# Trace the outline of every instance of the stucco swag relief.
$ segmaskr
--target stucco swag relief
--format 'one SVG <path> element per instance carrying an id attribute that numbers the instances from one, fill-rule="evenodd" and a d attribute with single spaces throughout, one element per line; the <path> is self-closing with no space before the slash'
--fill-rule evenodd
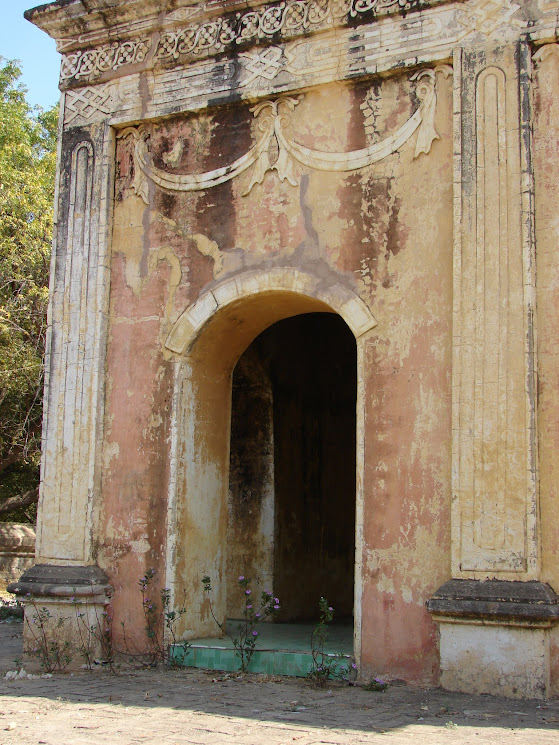
<path id="1" fill-rule="evenodd" d="M 231 164 L 199 174 L 172 174 L 153 165 L 149 148 L 150 130 L 144 126 L 126 128 L 119 133 L 120 138 L 132 136 L 134 140 L 135 175 L 131 188 L 148 204 L 148 179 L 165 190 L 184 192 L 197 191 L 210 188 L 235 178 L 250 168 L 254 167 L 250 183 L 243 196 L 248 195 L 255 184 L 262 183 L 266 172 L 276 170 L 281 180 L 296 186 L 298 182 L 294 169 L 294 161 L 314 170 L 336 172 L 348 172 L 365 168 L 396 152 L 417 132 L 414 159 L 422 153 L 429 153 L 433 141 L 439 137 L 434 126 L 436 106 L 436 72 L 448 77 L 453 69 L 445 64 L 432 69 L 422 69 L 410 77 L 416 83 L 415 92 L 419 105 L 409 119 L 391 135 L 362 149 L 346 152 L 329 152 L 305 147 L 289 136 L 284 127 L 288 123 L 290 114 L 303 98 L 286 96 L 277 99 L 260 102 L 251 109 L 262 135 L 251 149 Z M 184 140 L 179 139 L 171 151 L 163 156 L 164 161 L 170 166 L 179 162 L 184 146 Z"/>

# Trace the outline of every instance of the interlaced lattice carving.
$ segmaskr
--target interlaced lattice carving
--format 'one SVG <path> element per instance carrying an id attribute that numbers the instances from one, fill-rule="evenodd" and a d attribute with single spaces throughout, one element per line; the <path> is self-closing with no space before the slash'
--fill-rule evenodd
<path id="1" fill-rule="evenodd" d="M 88 119 L 98 112 L 107 115 L 111 113 L 112 109 L 112 96 L 114 89 L 114 85 L 98 86 L 90 86 L 67 92 L 64 111 L 64 118 L 65 124 L 70 124 L 79 117 Z"/>
<path id="2" fill-rule="evenodd" d="M 98 76 L 104 72 L 115 70 L 123 66 L 141 62 L 145 60 L 151 44 L 150 39 L 140 39 L 111 45 L 90 50 L 73 52 L 62 56 L 61 72 L 60 76 L 62 81 L 72 78 L 78 79 Z"/>
<path id="3" fill-rule="evenodd" d="M 409 12 L 448 2 L 450 0 L 284 0 L 279 3 L 253 10 L 220 16 L 207 21 L 159 34 L 153 42 L 147 38 L 112 44 L 98 48 L 68 53 L 62 57 L 61 80 L 94 78 L 106 72 L 144 61 L 149 54 L 154 63 L 223 52 L 235 49 L 240 45 L 248 45 L 280 38 L 286 38 L 310 31 L 342 25 L 355 19 L 367 19 L 393 14 Z"/>
<path id="4" fill-rule="evenodd" d="M 519 4 L 510 0 L 478 0 L 478 3 L 471 3 L 465 6 L 469 12 L 468 23 L 469 28 L 490 35 L 502 24 L 514 22 L 514 16 L 520 8 Z"/>

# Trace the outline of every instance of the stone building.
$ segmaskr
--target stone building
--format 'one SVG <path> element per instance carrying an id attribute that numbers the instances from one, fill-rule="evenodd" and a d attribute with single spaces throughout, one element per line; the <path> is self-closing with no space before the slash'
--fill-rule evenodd
<path id="1" fill-rule="evenodd" d="M 172 607 L 187 598 L 179 635 L 185 639 L 216 634 L 200 579 L 212 576 L 218 616 L 238 614 L 231 589 L 238 574 L 258 576 L 281 597 L 283 623 L 311 619 L 321 594 L 353 622 L 354 654 L 362 680 L 378 673 L 459 690 L 535 696 L 559 695 L 559 534 L 559 215 L 559 4 L 558 0 L 285 0 L 269 3 L 258 0 L 60 0 L 27 12 L 27 18 L 56 39 L 61 56 L 61 117 L 48 350 L 41 495 L 36 562 L 14 589 L 63 614 L 71 595 L 87 595 L 92 619 L 105 605 L 110 584 L 115 630 L 124 621 L 137 646 L 142 644 L 143 624 L 137 580 L 150 567 L 170 590 Z"/>

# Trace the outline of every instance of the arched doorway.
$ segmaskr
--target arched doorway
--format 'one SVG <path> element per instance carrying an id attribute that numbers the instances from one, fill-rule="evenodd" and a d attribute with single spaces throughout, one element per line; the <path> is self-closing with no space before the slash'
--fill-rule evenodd
<path id="1" fill-rule="evenodd" d="M 353 618 L 355 535 L 356 341 L 349 328 L 337 314 L 311 313 L 296 316 L 277 322 L 261 333 L 242 354 L 233 372 L 230 448 L 227 577 L 227 613 L 230 618 L 240 617 L 242 610 L 236 584 L 239 574 L 257 577 L 281 599 L 280 623 L 316 620 L 319 599 L 322 595 L 335 607 L 338 620 Z"/>
<path id="2" fill-rule="evenodd" d="M 232 379 L 233 370 L 242 354 L 259 335 L 278 321 L 306 314 L 326 314 L 343 319 L 357 343 L 357 378 L 355 540 L 354 654 L 358 662 L 360 654 L 362 530 L 363 508 L 363 346 L 376 322 L 367 306 L 352 290 L 340 284 L 323 285 L 319 279 L 300 270 L 277 268 L 260 272 L 249 272 L 214 287 L 185 310 L 175 323 L 165 342 L 166 350 L 175 356 L 175 374 L 166 551 L 167 581 L 173 603 L 179 604 L 183 597 L 187 597 L 187 612 L 180 618 L 176 635 L 185 639 L 218 636 L 200 580 L 208 574 L 212 579 L 214 613 L 225 622 L 227 614 L 227 538 Z"/>

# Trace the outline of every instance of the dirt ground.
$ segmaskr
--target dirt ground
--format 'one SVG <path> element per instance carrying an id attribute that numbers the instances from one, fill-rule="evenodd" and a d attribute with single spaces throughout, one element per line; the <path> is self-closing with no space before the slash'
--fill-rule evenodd
<path id="1" fill-rule="evenodd" d="M 269 745 L 347 745 L 355 743 L 383 743 L 425 745 L 457 745 L 512 742 L 518 745 L 559 745 L 559 702 L 515 701 L 489 696 L 472 696 L 396 685 L 381 693 L 335 684 L 323 689 L 312 688 L 307 681 L 251 675 L 237 678 L 207 671 L 128 669 L 116 675 L 101 671 L 54 675 L 50 678 L 5 680 L 5 673 L 15 668 L 13 660 L 21 655 L 22 622 L 0 623 L 0 745 L 58 745 L 155 743 L 159 745 Z"/>

